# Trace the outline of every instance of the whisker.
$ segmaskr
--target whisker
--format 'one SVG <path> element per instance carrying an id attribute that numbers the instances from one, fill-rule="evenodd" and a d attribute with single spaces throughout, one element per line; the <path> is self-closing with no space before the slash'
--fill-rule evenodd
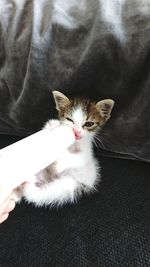
<path id="1" fill-rule="evenodd" d="M 95 135 L 94 138 L 94 143 L 98 149 L 98 147 L 100 147 L 104 149 L 105 147 L 102 140 L 101 140 L 100 136 Z"/>
<path id="2" fill-rule="evenodd" d="M 98 145 L 95 139 L 93 139 L 93 142 L 96 148 L 98 148 Z"/>

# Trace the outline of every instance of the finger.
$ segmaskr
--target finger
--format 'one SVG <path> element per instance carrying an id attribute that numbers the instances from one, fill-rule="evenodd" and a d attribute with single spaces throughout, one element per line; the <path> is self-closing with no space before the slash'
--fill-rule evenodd
<path id="1" fill-rule="evenodd" d="M 12 211 L 15 207 L 15 203 L 16 204 L 14 199 L 10 199 L 10 200 L 4 211 L 4 213 L 8 213 Z"/>
<path id="2" fill-rule="evenodd" d="M 1 215 L 9 203 L 10 201 L 10 195 L 8 196 L 7 197 L 5 200 L 2 201 L 4 202 L 0 203 L 0 217 Z"/>
<path id="3" fill-rule="evenodd" d="M 9 192 L 6 190 L 0 187 L 0 207 L 2 203 L 3 204 L 6 200 L 8 200 L 11 194 L 10 190 Z"/>
<path id="4" fill-rule="evenodd" d="M 3 214 L 0 218 L 0 225 L 2 223 L 8 218 L 9 214 L 10 213 L 7 213 Z"/>

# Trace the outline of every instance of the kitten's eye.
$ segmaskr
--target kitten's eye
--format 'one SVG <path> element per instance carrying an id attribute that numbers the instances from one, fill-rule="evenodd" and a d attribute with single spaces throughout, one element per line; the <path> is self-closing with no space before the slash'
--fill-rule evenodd
<path id="1" fill-rule="evenodd" d="M 73 123 L 74 123 L 72 119 L 68 117 L 66 117 L 67 120 Z"/>
<path id="2" fill-rule="evenodd" d="M 94 124 L 94 122 L 86 121 L 88 122 L 85 122 L 84 126 L 88 128 L 92 127 Z"/>

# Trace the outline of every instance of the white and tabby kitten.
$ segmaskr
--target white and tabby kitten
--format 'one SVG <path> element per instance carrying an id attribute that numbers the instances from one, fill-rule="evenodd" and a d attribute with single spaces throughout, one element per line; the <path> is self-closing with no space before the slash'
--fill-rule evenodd
<path id="1" fill-rule="evenodd" d="M 19 198 L 22 197 L 29 202 L 31 202 L 38 206 L 58 204 L 61 205 L 68 201 L 73 202 L 83 192 L 92 192 L 95 188 L 100 179 L 99 167 L 97 161 L 94 157 L 92 149 L 92 142 L 96 134 L 109 118 L 114 104 L 114 101 L 110 99 L 106 99 L 96 103 L 86 100 L 76 99 L 70 99 L 63 94 L 57 91 L 53 91 L 54 98 L 59 115 L 59 120 L 49 120 L 46 124 L 44 128 L 50 130 L 62 124 L 70 126 L 74 132 L 76 141 L 71 147 L 65 150 L 63 154 L 61 154 L 59 159 L 34 177 L 32 181 L 24 187 L 20 187 L 16 190 L 16 194 Z"/>

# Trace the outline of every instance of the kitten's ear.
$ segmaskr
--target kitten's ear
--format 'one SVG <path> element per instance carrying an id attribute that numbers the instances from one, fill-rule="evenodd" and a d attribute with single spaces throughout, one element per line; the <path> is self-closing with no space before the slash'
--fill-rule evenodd
<path id="1" fill-rule="evenodd" d="M 110 99 L 105 99 L 103 100 L 102 100 L 96 103 L 96 107 L 100 114 L 104 119 L 106 121 L 110 118 L 111 112 L 113 108 L 114 104 L 114 101 Z"/>
<path id="2" fill-rule="evenodd" d="M 65 96 L 65 95 L 58 91 L 53 91 L 52 94 L 53 92 L 53 96 L 56 104 L 56 108 L 59 112 L 61 109 L 61 108 L 69 104 L 70 102 L 69 98 Z"/>

